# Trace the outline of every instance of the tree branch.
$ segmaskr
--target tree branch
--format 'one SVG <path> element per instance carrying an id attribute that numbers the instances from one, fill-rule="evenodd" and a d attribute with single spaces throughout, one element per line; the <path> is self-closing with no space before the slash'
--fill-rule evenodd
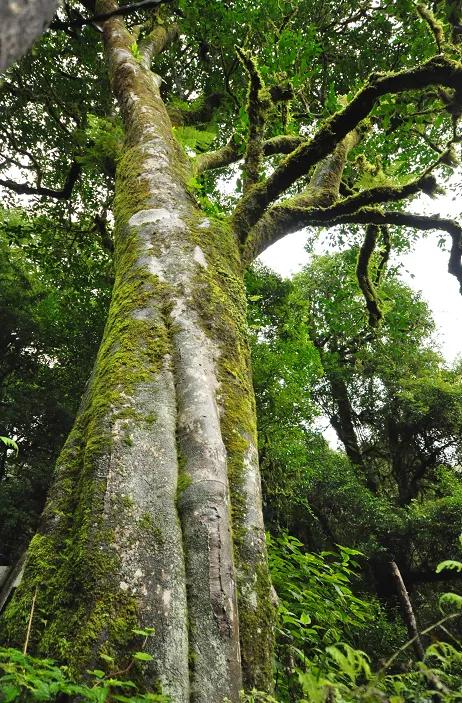
<path id="1" fill-rule="evenodd" d="M 263 138 L 267 113 L 272 103 L 270 95 L 263 82 L 255 60 L 250 53 L 236 46 L 236 52 L 249 77 L 247 113 L 249 121 L 247 146 L 244 158 L 243 177 L 243 189 L 244 195 L 259 181 L 263 154 Z"/>
<path id="2" fill-rule="evenodd" d="M 380 97 L 389 93 L 397 93 L 424 88 L 435 84 L 457 89 L 460 85 L 462 77 L 462 65 L 454 60 L 441 56 L 436 56 L 416 68 L 391 74 L 372 74 L 367 85 L 361 89 L 346 107 L 340 110 L 328 119 L 313 138 L 304 142 L 281 163 L 267 180 L 257 185 L 241 200 L 235 212 L 234 223 L 237 234 L 243 239 L 262 216 L 269 204 L 275 200 L 301 177 L 307 174 L 309 169 L 333 151 L 337 144 L 364 119 L 368 116 Z"/>
<path id="3" fill-rule="evenodd" d="M 316 217 L 325 215 L 327 219 L 337 218 L 355 213 L 368 206 L 403 200 L 422 191 L 431 197 L 439 191 L 435 177 L 429 172 L 439 164 L 445 155 L 446 151 L 440 156 L 436 162 L 417 178 L 402 186 L 382 186 L 370 188 L 345 198 L 330 207 L 326 207 L 331 203 L 315 198 L 307 199 L 306 193 L 291 199 L 285 204 L 277 205 L 267 211 L 249 234 L 246 246 L 253 259 L 282 237 L 309 225 L 306 220 L 304 225 L 300 225 L 300 216 L 303 209 L 306 213 L 316 211 Z M 290 212 L 292 212 L 296 224 L 290 222 Z M 255 254 L 250 253 L 255 250 Z"/>
<path id="4" fill-rule="evenodd" d="M 73 160 L 68 174 L 61 189 L 57 190 L 44 187 L 34 187 L 27 184 L 23 184 L 7 179 L 6 180 L 0 179 L 0 186 L 10 189 L 18 194 L 35 195 L 52 198 L 59 200 L 65 200 L 70 198 L 75 184 L 80 176 L 81 170 L 81 165 Z"/>
<path id="5" fill-rule="evenodd" d="M 243 255 L 244 261 L 249 264 L 268 247 L 289 233 L 311 226 L 334 226 L 346 224 L 370 224 L 404 226 L 425 231 L 432 230 L 440 230 L 445 231 L 452 237 L 452 243 L 448 266 L 448 271 L 458 279 L 462 294 L 462 228 L 455 220 L 442 218 L 438 215 L 427 216 L 395 211 L 384 212 L 379 208 L 364 208 L 350 214 L 337 215 L 337 206 L 323 209 L 309 208 L 299 208 L 281 205 L 273 207 L 261 221 L 258 225 L 258 231 L 259 237 L 252 237 L 246 244 Z M 271 228 L 271 239 L 266 238 L 264 230 L 264 224 Z"/>
<path id="6" fill-rule="evenodd" d="M 375 224 L 369 224 L 366 228 L 365 238 L 359 252 L 356 269 L 358 284 L 364 296 L 369 316 L 369 325 L 373 328 L 378 326 L 383 316 L 380 306 L 380 302 L 374 284 L 371 279 L 370 274 L 370 262 L 375 249 L 379 232 L 379 226 Z"/>
<path id="7" fill-rule="evenodd" d="M 141 59 L 141 63 L 144 68 L 150 71 L 153 57 L 157 56 L 163 52 L 171 43 L 177 39 L 179 31 L 176 24 L 165 25 L 163 24 L 156 24 L 146 37 L 140 41 L 139 48 Z"/>
<path id="8" fill-rule="evenodd" d="M 225 167 L 237 162 L 243 158 L 243 145 L 239 143 L 238 135 L 233 135 L 226 145 L 216 150 L 202 154 L 196 157 L 194 164 L 196 172 L 199 175 L 205 171 L 212 170 Z M 263 142 L 263 157 L 272 156 L 278 154 L 289 154 L 306 140 L 302 137 L 285 135 L 281 135 L 268 139 Z"/>
<path id="9" fill-rule="evenodd" d="M 401 610 L 405 624 L 407 628 L 409 637 L 413 643 L 414 650 L 418 660 L 423 661 L 425 656 L 425 652 L 421 641 L 412 605 L 405 585 L 398 567 L 395 561 L 391 561 L 389 564 L 392 579 L 395 585 L 396 590 L 401 606 Z"/>
<path id="10" fill-rule="evenodd" d="M 81 16 L 73 20 L 65 21 L 54 19 L 49 26 L 49 29 L 56 30 L 65 30 L 71 28 L 75 28 L 82 27 L 88 24 L 100 23 L 116 16 L 125 16 L 137 11 L 148 9 L 159 6 L 161 4 L 172 2 L 172 0 L 141 0 L 141 2 L 121 6 L 109 12 L 98 14 L 88 18 L 85 18 Z"/>

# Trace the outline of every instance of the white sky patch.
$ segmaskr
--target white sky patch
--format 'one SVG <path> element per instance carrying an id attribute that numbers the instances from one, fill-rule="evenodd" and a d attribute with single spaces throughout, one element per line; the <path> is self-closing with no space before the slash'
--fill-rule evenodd
<path id="1" fill-rule="evenodd" d="M 436 324 L 437 338 L 441 346 L 441 351 L 448 362 L 452 363 L 462 352 L 462 298 L 457 280 L 447 272 L 449 252 L 438 247 L 438 241 L 442 236 L 449 241 L 449 236 L 442 232 L 429 232 L 417 239 L 409 253 L 400 257 L 404 267 L 401 273 L 403 280 L 413 289 L 421 292 L 430 308 Z M 291 277 L 309 263 L 311 256 L 305 250 L 305 245 L 308 240 L 307 230 L 302 230 L 285 237 L 269 248 L 259 258 L 260 262 L 284 277 Z M 462 198 L 456 195 L 457 184 L 447 184 L 447 194 L 431 200 L 425 196 L 421 196 L 413 201 L 409 210 L 421 214 L 438 214 L 442 217 L 450 217 L 460 221 L 462 206 Z M 315 252 L 319 254 L 327 251 L 324 237 L 320 237 L 314 248 Z M 331 246 L 328 251 L 334 251 Z"/>

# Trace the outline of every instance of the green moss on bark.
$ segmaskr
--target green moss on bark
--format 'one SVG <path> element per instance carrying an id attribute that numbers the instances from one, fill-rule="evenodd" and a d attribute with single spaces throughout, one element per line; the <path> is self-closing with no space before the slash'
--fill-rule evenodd
<path id="1" fill-rule="evenodd" d="M 198 266 L 194 288 L 194 307 L 199 313 L 204 330 L 219 347 L 220 353 L 217 362 L 220 386 L 218 399 L 222 408 L 221 421 L 222 436 L 227 450 L 235 565 L 238 581 L 238 598 L 242 661 L 245 687 L 272 690 L 272 668 L 274 609 L 271 600 L 271 586 L 265 552 L 260 557 L 262 561 L 255 563 L 255 555 L 248 555 L 249 535 L 245 520 L 246 516 L 245 480 L 246 470 L 245 462 L 251 446 L 256 446 L 256 415 L 247 331 L 245 290 L 238 242 L 230 226 L 223 221 L 210 218 L 208 224 L 202 220 L 192 224 L 194 240 L 204 253 L 208 267 Z"/>
<path id="2" fill-rule="evenodd" d="M 79 415 L 58 461 L 54 486 L 45 510 L 41 533 L 33 539 L 29 549 L 25 577 L 2 618 L 1 640 L 20 647 L 24 640 L 33 594 L 37 593 L 30 648 L 39 654 L 52 657 L 69 664 L 75 673 L 82 673 L 103 652 L 112 655 L 123 667 L 133 639 L 131 631 L 138 621 L 136 600 L 129 590 L 120 587 L 120 547 L 137 539 L 142 540 L 147 528 L 145 522 L 133 519 L 133 506 L 121 497 L 116 508 L 107 505 L 107 481 L 112 447 L 121 425 L 126 433 L 132 422 L 139 422 L 140 410 L 131 402 L 138 386 L 155 377 L 170 350 L 168 328 L 164 321 L 169 309 L 169 289 L 147 270 L 142 262 L 143 246 L 136 229 L 127 225 L 129 219 L 145 202 L 147 194 L 143 180 L 137 177 L 141 167 L 132 149 L 119 162 L 118 193 L 116 200 L 116 229 L 115 282 L 107 324 L 90 383 L 84 397 Z M 128 525 L 127 534 L 121 538 L 120 531 Z"/>

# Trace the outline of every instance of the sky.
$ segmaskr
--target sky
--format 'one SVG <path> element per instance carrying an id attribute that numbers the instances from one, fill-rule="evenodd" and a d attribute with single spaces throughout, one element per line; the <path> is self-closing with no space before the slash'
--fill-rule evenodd
<path id="1" fill-rule="evenodd" d="M 400 258 L 404 265 L 402 275 L 404 281 L 414 289 L 420 291 L 431 309 L 437 328 L 436 339 L 446 360 L 451 364 L 462 351 L 462 298 L 457 280 L 447 270 L 449 252 L 438 247 L 438 241 L 442 233 L 432 232 L 418 238 L 410 252 Z M 284 238 L 265 251 L 260 258 L 261 262 L 284 277 L 290 277 L 310 261 L 310 256 L 304 249 L 307 238 L 306 232 L 300 231 Z M 422 196 L 414 200 L 408 210 L 421 214 L 432 214 L 439 213 L 441 217 L 449 217 L 460 219 L 462 208 L 462 197 L 456 184 L 449 183 L 446 188 L 446 194 L 430 200 L 427 196 Z M 321 241 L 314 247 L 317 254 L 326 250 Z"/>

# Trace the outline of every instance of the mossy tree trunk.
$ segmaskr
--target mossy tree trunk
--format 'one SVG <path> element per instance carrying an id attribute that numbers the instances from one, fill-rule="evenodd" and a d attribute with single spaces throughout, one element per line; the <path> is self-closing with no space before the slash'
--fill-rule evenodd
<path id="1" fill-rule="evenodd" d="M 159 24 L 141 47 L 141 60 L 130 52 L 133 39 L 118 16 L 104 23 L 104 40 L 112 87 L 125 124 L 125 146 L 117 167 L 115 206 L 115 285 L 104 339 L 74 427 L 62 452 L 41 529 L 30 546 L 25 577 L 2 622 L 7 641 L 18 645 L 23 640 L 33 595 L 37 591 L 31 643 L 37 653 L 68 661 L 80 672 L 97 662 L 101 652 L 114 657 L 122 666 L 140 643 L 132 628 L 142 626 L 156 628 L 148 648 L 154 659 L 140 674 L 152 688 L 157 682 L 175 703 L 237 701 L 242 686 L 268 689 L 271 685 L 272 635 L 273 612 L 265 550 L 256 444 L 255 412 L 246 335 L 245 302 L 239 245 L 229 225 L 206 218 L 188 192 L 189 164 L 174 138 L 168 115 L 159 93 L 159 79 L 150 69 L 151 59 L 175 33 Z M 99 3 L 100 12 L 112 9 L 112 1 Z"/>

